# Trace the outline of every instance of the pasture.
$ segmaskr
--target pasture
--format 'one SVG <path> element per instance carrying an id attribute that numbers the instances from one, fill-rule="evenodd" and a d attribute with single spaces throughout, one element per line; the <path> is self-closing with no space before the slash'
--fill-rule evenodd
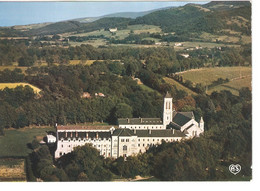
<path id="1" fill-rule="evenodd" d="M 151 25 L 130 25 L 125 29 L 119 30 L 117 31 L 113 34 L 110 32 L 103 29 L 85 33 L 73 34 L 67 33 L 63 34 L 64 37 L 73 36 L 77 36 L 81 37 L 86 36 L 97 36 L 104 35 L 104 37 L 111 38 L 119 39 L 121 40 L 129 36 L 130 33 L 133 32 L 133 34 L 150 33 L 161 33 L 162 31 L 160 27 L 159 26 Z M 73 42 L 71 41 L 69 42 L 71 46 L 79 46 L 82 44 L 89 44 L 95 47 L 101 46 L 102 45 L 106 45 L 107 41 L 105 39 L 97 38 L 98 39 L 89 40 L 82 42 Z M 156 42 L 158 41 L 156 38 Z"/>
<path id="2" fill-rule="evenodd" d="M 18 86 L 24 86 L 28 85 L 29 86 L 33 89 L 36 94 L 37 94 L 42 90 L 28 83 L 0 83 L 0 90 L 2 90 L 7 87 L 8 88 L 13 89 L 11 88 L 16 88 Z"/>
<path id="3" fill-rule="evenodd" d="M 214 80 L 215 82 L 218 78 L 222 78 L 224 79 L 228 78 L 229 82 L 222 84 L 216 86 L 208 90 L 207 93 L 210 94 L 214 91 L 228 90 L 232 92 L 235 96 L 239 94 L 239 90 L 243 87 L 247 87 L 251 90 L 252 72 L 252 68 L 250 67 L 216 67 L 214 68 L 205 68 L 189 70 L 189 71 L 180 72 L 179 75 L 183 77 L 184 80 L 189 80 L 195 84 L 200 83 L 204 86 L 210 85 Z"/>
<path id="4" fill-rule="evenodd" d="M 34 127 L 32 128 L 12 129 L 6 129 L 5 132 L 5 136 L 0 136 L 0 146 L 1 144 L 0 151 L 0 158 L 7 157 L 24 157 L 28 155 L 31 151 L 30 147 L 29 149 L 27 144 L 31 143 L 34 138 L 36 138 L 40 141 L 46 134 L 47 131 L 54 131 L 54 127 Z"/>
<path id="5" fill-rule="evenodd" d="M 194 83 L 200 83 L 203 85 L 210 85 L 211 83 L 219 78 L 223 78 L 224 79 L 228 78 L 229 80 L 237 78 L 239 78 L 241 73 L 241 76 L 252 76 L 252 68 L 250 67 L 215 67 L 213 68 L 207 68 L 193 69 L 191 70 L 178 73 L 178 75 L 182 76 L 184 80 L 189 80 L 193 82 Z"/>
<path id="6" fill-rule="evenodd" d="M 233 94 L 238 96 L 239 94 L 239 90 L 243 87 L 248 87 L 251 91 L 252 89 L 251 85 L 252 77 L 253 76 L 247 76 L 249 77 L 238 78 L 240 79 L 235 79 L 227 83 L 222 84 L 214 87 L 215 88 L 209 89 L 207 93 L 210 94 L 214 91 L 218 91 L 218 92 L 222 90 L 227 90 L 231 92 Z"/>

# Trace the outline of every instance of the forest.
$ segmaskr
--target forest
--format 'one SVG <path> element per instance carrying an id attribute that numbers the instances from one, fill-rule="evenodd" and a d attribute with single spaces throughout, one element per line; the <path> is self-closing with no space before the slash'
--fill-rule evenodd
<path id="1" fill-rule="evenodd" d="M 103 51 L 102 58 L 111 58 L 116 59 L 119 54 L 123 58 L 119 61 L 112 60 L 96 61 L 91 65 L 49 64 L 49 66 L 30 67 L 24 72 L 19 69 L 11 70 L 6 69 L 0 72 L 1 82 L 23 81 L 34 85 L 42 90 L 38 95 L 28 86 L 19 86 L 13 89 L 6 88 L 0 91 L 0 120 L 1 132 L 4 136 L 5 128 L 21 128 L 34 125 L 38 126 L 60 124 L 72 124 L 90 122 L 105 122 L 111 124 L 117 124 L 117 117 L 161 117 L 162 103 L 163 97 L 168 90 L 174 98 L 174 108 L 178 111 L 193 111 L 197 121 L 203 115 L 205 123 L 205 136 L 178 143 L 163 143 L 159 146 L 150 148 L 146 153 L 128 157 L 126 161 L 121 157 L 115 160 L 102 158 L 95 149 L 88 145 L 76 149 L 71 153 L 62 157 L 57 161 L 53 160 L 50 149 L 46 146 L 41 146 L 33 139 L 32 146 L 32 153 L 27 158 L 27 170 L 28 180 L 33 181 L 39 178 L 45 181 L 103 181 L 124 178 L 133 178 L 138 175 L 152 177 L 158 180 L 229 180 L 232 176 L 227 170 L 228 164 L 237 162 L 242 165 L 242 171 L 239 177 L 251 177 L 251 162 L 252 104 L 251 91 L 247 88 L 242 88 L 239 92 L 239 96 L 235 96 L 228 91 L 214 92 L 208 96 L 203 90 L 194 96 L 189 96 L 185 91 L 181 91 L 163 81 L 164 74 L 170 73 L 172 67 L 185 59 L 177 57 L 175 51 L 170 48 L 156 49 L 115 49 L 108 54 L 104 49 L 97 49 L 90 46 L 82 46 L 66 50 L 69 56 L 77 55 L 74 50 L 86 50 L 85 54 L 97 59 L 98 51 Z M 152 92 L 142 89 L 132 77 L 137 77 L 146 85 L 152 88 Z M 82 98 L 83 91 L 91 94 L 92 98 Z M 63 49 L 55 48 L 56 55 L 62 54 Z M 161 64 L 165 64 L 166 70 L 161 73 Z M 103 93 L 105 97 L 94 96 L 99 92 Z M 230 60 L 231 65 L 236 65 L 236 59 Z M 220 79 L 212 84 L 220 83 L 224 79 Z M 144 65 L 141 59 L 147 59 Z M 160 61 L 165 58 L 165 63 Z M 159 64 L 156 68 L 153 64 Z M 49 55 L 55 54 L 50 51 Z"/>
<path id="2" fill-rule="evenodd" d="M 87 144 L 84 146 L 75 148 L 73 152 L 63 156 L 56 161 L 53 161 L 52 156 L 48 147 L 36 145 L 33 152 L 27 159 L 31 166 L 29 180 L 34 182 L 36 177 L 46 181 L 106 181 L 123 178 L 134 178 L 138 175 L 145 177 L 155 177 L 155 180 L 168 181 L 195 181 L 232 180 L 233 176 L 228 170 L 229 164 L 238 163 L 242 166 L 242 170 L 235 180 L 243 180 L 246 176 L 246 180 L 250 179 L 252 171 L 251 166 L 252 155 L 251 122 L 252 118 L 251 109 L 251 95 L 248 89 L 242 89 L 239 96 L 234 96 L 227 91 L 213 93 L 210 97 L 200 95 L 194 98 L 189 104 L 186 104 L 179 110 L 186 111 L 194 110 L 195 113 L 203 112 L 207 126 L 204 135 L 190 140 L 170 143 L 162 142 L 162 144 L 157 146 L 152 146 L 144 153 L 140 153 L 135 156 L 129 156 L 126 160 L 122 157 L 115 160 L 108 158 L 104 159 L 95 148 Z"/>
<path id="3" fill-rule="evenodd" d="M 53 160 L 53 148 L 46 145 L 40 145 L 38 140 L 34 139 L 29 145 L 31 152 L 26 158 L 25 168 L 28 181 L 92 181 L 131 180 L 138 176 L 147 177 L 157 181 L 191 181 L 250 180 L 252 176 L 252 92 L 250 88 L 240 86 L 237 96 L 226 90 L 215 91 L 208 95 L 206 89 L 230 82 L 229 78 L 218 78 L 212 81 L 207 87 L 201 83 L 195 83 L 182 77 L 180 73 L 194 69 L 222 67 L 252 67 L 252 51 L 251 42 L 242 41 L 242 36 L 251 38 L 251 8 L 248 2 L 236 2 L 237 8 L 231 8 L 228 1 L 224 6 L 215 7 L 215 1 L 198 7 L 192 4 L 188 4 L 180 8 L 170 8 L 166 10 L 159 10 L 135 19 L 125 18 L 103 18 L 90 23 L 81 23 L 77 21 L 67 21 L 55 23 L 42 27 L 25 31 L 20 31 L 12 28 L 0 28 L 0 36 L 25 36 L 29 39 L 0 39 L 0 83 L 4 84 L 21 82 L 30 84 L 42 90 L 37 93 L 28 85 L 11 88 L 7 87 L 0 89 L 0 139 L 9 129 L 24 130 L 35 127 L 75 124 L 98 123 L 117 125 L 117 118 L 136 117 L 162 117 L 163 98 L 167 91 L 172 95 L 175 111 L 193 111 L 196 122 L 202 115 L 205 123 L 205 133 L 201 136 L 185 141 L 169 143 L 163 141 L 161 145 L 151 146 L 146 152 L 124 158 L 113 159 L 100 156 L 97 150 L 89 144 L 78 148 L 57 160 Z M 100 33 L 96 35 L 77 36 L 77 34 L 103 30 L 108 32 L 109 28 L 125 29 L 132 25 L 154 25 L 160 27 L 161 33 L 135 33 L 131 31 L 123 38 L 109 38 Z M 214 47 L 203 47 L 192 44 L 192 50 L 188 47 L 179 49 L 169 43 L 189 41 L 188 43 L 196 43 L 201 35 L 205 34 L 210 36 L 227 34 L 231 31 L 235 34 L 231 37 L 240 37 L 237 42 L 222 42 L 218 39 L 214 39 Z M 106 45 L 95 46 L 84 44 L 72 46 L 68 41 L 79 43 L 97 38 L 108 40 Z M 242 170 L 235 178 L 228 170 L 228 166 L 233 163 L 242 165 Z M 171 84 L 166 82 L 165 78 L 169 78 L 192 92 L 192 94 Z M 235 16 L 243 20 L 243 24 L 238 25 L 234 22 L 226 23 Z M 63 38 L 61 34 L 71 32 L 71 36 Z M 151 46 L 157 42 L 164 44 L 159 46 Z M 138 45 L 148 45 L 140 48 Z M 71 64 L 76 60 L 78 64 Z"/>

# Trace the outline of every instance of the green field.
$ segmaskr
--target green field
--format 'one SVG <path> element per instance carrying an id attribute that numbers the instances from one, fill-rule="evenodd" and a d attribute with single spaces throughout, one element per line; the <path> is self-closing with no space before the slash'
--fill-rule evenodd
<path id="1" fill-rule="evenodd" d="M 184 80 L 189 80 L 193 82 L 194 84 L 199 83 L 200 83 L 204 86 L 210 85 L 214 80 L 215 82 L 218 78 L 222 78 L 224 79 L 228 78 L 230 81 L 227 83 L 222 84 L 214 87 L 214 88 L 209 89 L 207 93 L 210 94 L 214 91 L 228 90 L 232 92 L 234 95 L 238 95 L 239 91 L 242 87 L 247 87 L 251 90 L 252 72 L 252 68 L 250 67 L 217 67 L 213 68 L 206 68 L 196 69 L 179 73 L 179 75 L 183 77 Z"/>
<path id="2" fill-rule="evenodd" d="M 10 88 L 14 88 L 18 86 L 24 86 L 28 85 L 29 86 L 33 89 L 36 94 L 37 94 L 42 90 L 30 84 L 26 83 L 0 83 L 0 90 L 1 90 L 7 87 Z"/>
<path id="3" fill-rule="evenodd" d="M 238 96 L 239 94 L 239 90 L 243 87 L 248 87 L 251 91 L 252 89 L 251 85 L 252 77 L 250 76 L 248 77 L 243 78 L 239 79 L 236 79 L 231 81 L 227 83 L 216 86 L 213 88 L 207 91 L 209 92 L 206 93 L 210 94 L 214 91 L 228 90 L 229 91 L 233 94 Z"/>
<path id="4" fill-rule="evenodd" d="M 33 139 L 36 138 L 40 140 L 44 136 L 46 135 L 46 131 L 54 131 L 54 128 L 50 127 L 43 127 L 41 128 L 33 128 L 13 129 L 8 130 L 10 129 L 5 130 L 5 136 L 0 136 L 0 146 L 1 144 L 0 151 L 0 158 L 5 157 L 24 157 L 28 155 L 31 151 L 28 147 L 27 144 L 32 142 Z"/>
<path id="5" fill-rule="evenodd" d="M 151 25 L 130 25 L 125 29 L 116 31 L 114 35 L 110 32 L 103 29 L 90 32 L 86 33 L 73 34 L 67 33 L 63 34 L 64 37 L 73 36 L 80 36 L 78 37 L 87 36 L 98 36 L 103 35 L 108 38 L 123 39 L 129 36 L 129 35 L 131 31 L 135 34 L 146 33 L 161 33 L 162 31 L 160 27 L 159 26 Z M 82 42 L 75 42 L 69 41 L 70 45 L 75 46 L 79 46 L 82 44 L 89 44 L 96 47 L 103 45 L 106 45 L 107 41 L 103 39 L 96 39 L 94 40 L 90 40 Z M 158 40 L 156 39 L 155 41 L 157 42 Z"/>
<path id="6" fill-rule="evenodd" d="M 252 68 L 250 67 L 216 67 L 214 68 L 207 68 L 195 69 L 178 73 L 178 75 L 182 76 L 184 80 L 189 80 L 195 83 L 201 83 L 204 85 L 210 85 L 211 83 L 219 78 L 223 78 L 224 79 L 228 78 L 230 80 L 235 78 L 239 78 L 241 72 L 241 76 L 252 76 Z"/>
<path id="7" fill-rule="evenodd" d="M 173 86 L 176 86 L 177 90 L 182 90 L 186 92 L 187 93 L 189 94 L 187 95 L 196 95 L 198 94 L 194 92 L 188 88 L 179 83 L 172 79 L 167 77 L 162 78 L 166 81 L 165 82 Z"/>

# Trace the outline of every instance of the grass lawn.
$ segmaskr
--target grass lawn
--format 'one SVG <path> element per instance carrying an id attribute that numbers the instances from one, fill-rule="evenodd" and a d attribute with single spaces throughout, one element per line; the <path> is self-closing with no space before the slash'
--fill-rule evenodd
<path id="1" fill-rule="evenodd" d="M 5 130 L 5 136 L 0 136 L 0 146 L 1 144 L 0 151 L 0 158 L 5 157 L 24 157 L 28 155 L 31 151 L 27 146 L 28 143 L 31 143 L 34 138 L 41 139 L 42 137 L 46 135 L 46 131 L 54 131 L 54 127 L 44 127 L 38 128 L 38 127 L 33 128 L 13 129 L 9 129 Z"/>
<path id="2" fill-rule="evenodd" d="M 18 86 L 22 86 L 20 85 L 24 86 L 28 85 L 29 86 L 33 89 L 36 94 L 37 94 L 42 90 L 30 84 L 26 83 L 0 83 L 0 90 L 1 90 L 7 87 L 10 88 L 14 88 Z"/>
<path id="3" fill-rule="evenodd" d="M 165 82 L 173 86 L 177 86 L 175 87 L 179 90 L 182 90 L 188 93 L 188 95 L 196 95 L 198 94 L 194 92 L 188 88 L 179 83 L 172 79 L 167 77 L 162 78 L 166 81 Z"/>

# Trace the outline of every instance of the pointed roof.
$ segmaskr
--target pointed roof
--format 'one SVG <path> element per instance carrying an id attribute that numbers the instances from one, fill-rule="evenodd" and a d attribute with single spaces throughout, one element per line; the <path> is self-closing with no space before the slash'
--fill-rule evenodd
<path id="1" fill-rule="evenodd" d="M 180 127 L 181 127 L 187 123 L 191 120 L 195 118 L 194 117 L 193 112 L 175 112 L 177 111 L 173 112 L 173 118 L 172 122 L 176 125 Z"/>
<path id="2" fill-rule="evenodd" d="M 172 98 L 171 94 L 167 91 L 166 96 L 165 94 L 165 98 Z"/>

